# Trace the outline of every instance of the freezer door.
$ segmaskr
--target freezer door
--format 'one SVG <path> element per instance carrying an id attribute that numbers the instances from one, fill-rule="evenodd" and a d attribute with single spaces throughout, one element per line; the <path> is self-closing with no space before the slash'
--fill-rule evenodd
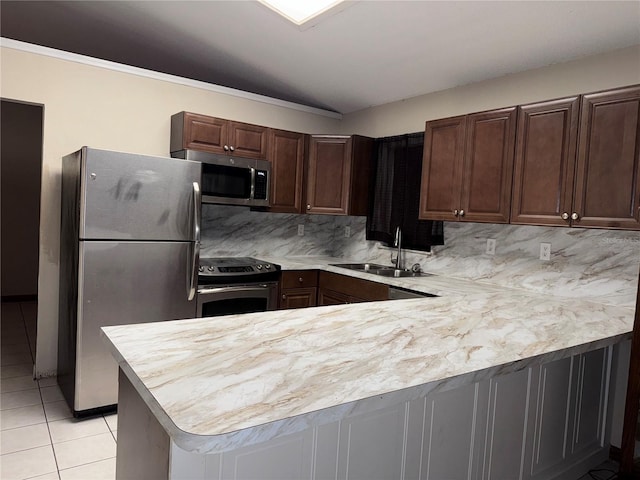
<path id="1" fill-rule="evenodd" d="M 188 281 L 193 244 L 186 242 L 113 242 L 92 241 L 80 243 L 80 254 L 77 336 L 76 341 L 76 368 L 74 406 L 75 412 L 117 404 L 117 378 L 118 366 L 100 335 L 100 327 L 105 326 L 190 318 L 196 316 L 196 300 L 188 301 Z"/>
<path id="2" fill-rule="evenodd" d="M 81 164 L 80 239 L 114 240 L 161 240 L 194 241 L 197 234 L 196 214 L 200 208 L 198 193 L 194 190 L 199 186 L 201 167 L 200 163 L 186 160 L 138 155 L 92 149 L 85 147 L 77 153 Z"/>

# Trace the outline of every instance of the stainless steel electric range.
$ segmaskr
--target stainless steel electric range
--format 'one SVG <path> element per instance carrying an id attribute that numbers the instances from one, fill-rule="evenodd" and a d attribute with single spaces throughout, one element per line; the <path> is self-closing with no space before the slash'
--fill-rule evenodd
<path id="1" fill-rule="evenodd" d="M 200 258 L 198 281 L 197 317 L 205 317 L 273 310 L 277 309 L 278 295 L 278 284 L 281 266 L 249 257 L 217 257 L 215 258 Z"/>

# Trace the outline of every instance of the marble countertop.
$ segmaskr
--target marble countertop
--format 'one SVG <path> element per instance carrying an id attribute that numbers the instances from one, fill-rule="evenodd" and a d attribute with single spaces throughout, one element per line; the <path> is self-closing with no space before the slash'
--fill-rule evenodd
<path id="1" fill-rule="evenodd" d="M 439 295 L 439 297 L 331 306 L 102 328 L 118 363 L 176 444 L 185 450 L 203 453 L 218 453 L 341 419 L 349 415 L 417 398 L 437 389 L 449 388 L 524 368 L 530 365 L 587 351 L 629 339 L 635 314 L 632 308 L 598 304 L 579 299 L 541 296 L 524 291 L 439 276 L 403 279 L 383 279 L 385 283 Z M 330 263 L 347 263 L 325 258 L 290 259 L 262 258 L 290 269 L 318 268 L 372 280 L 383 281 L 374 275 L 326 266 Z"/>

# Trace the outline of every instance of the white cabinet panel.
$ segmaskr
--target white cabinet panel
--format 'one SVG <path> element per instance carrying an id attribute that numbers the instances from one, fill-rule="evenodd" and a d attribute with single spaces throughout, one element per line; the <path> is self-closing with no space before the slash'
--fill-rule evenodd
<path id="1" fill-rule="evenodd" d="M 535 425 L 535 431 L 533 441 L 533 456 L 531 466 L 532 478 L 546 470 L 563 462 L 567 454 L 566 450 L 572 400 L 573 358 L 567 358 L 542 365 L 538 371 L 539 375 L 537 385 Z"/>
<path id="2" fill-rule="evenodd" d="M 478 384 L 472 384 L 466 386 L 427 397 L 427 403 L 424 438 L 426 459 L 422 459 L 426 464 L 422 478 L 429 480 L 456 479 L 467 479 L 471 473 L 473 454 L 474 423 Z"/>
<path id="3" fill-rule="evenodd" d="M 402 403 L 387 409 L 357 416 L 343 420 L 340 427 L 338 474 L 338 478 L 347 480 L 396 479 L 402 478 L 403 450 L 405 431 L 406 404 Z"/>
<path id="4" fill-rule="evenodd" d="M 514 480 L 522 478 L 529 407 L 528 399 L 531 379 L 531 369 L 526 369 L 519 372 L 490 379 L 487 430 L 482 478 L 488 480 Z"/>
<path id="5" fill-rule="evenodd" d="M 306 430 L 298 434 L 294 434 L 278 439 L 239 449 L 223 454 L 222 463 L 222 480 L 300 480 L 311 477 L 312 441 L 312 430 Z"/>
<path id="6" fill-rule="evenodd" d="M 606 402 L 608 362 L 606 349 L 596 350 L 579 356 L 577 386 L 577 400 L 576 404 L 572 452 L 576 453 L 588 449 L 601 447 L 603 439 L 603 416 L 605 412 Z"/>

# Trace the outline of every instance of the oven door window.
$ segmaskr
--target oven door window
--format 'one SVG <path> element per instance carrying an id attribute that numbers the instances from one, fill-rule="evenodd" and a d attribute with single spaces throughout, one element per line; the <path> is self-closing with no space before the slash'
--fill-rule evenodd
<path id="1" fill-rule="evenodd" d="M 206 196 L 211 196 L 231 198 L 246 199 L 250 198 L 251 190 L 251 170 L 247 168 L 234 167 L 223 165 L 217 165 L 202 163 L 202 193 Z"/>
<path id="2" fill-rule="evenodd" d="M 229 299 L 225 299 L 202 302 L 202 317 L 210 317 L 234 314 L 249 313 L 262 311 L 266 311 L 268 306 L 268 298 L 231 298 Z"/>

